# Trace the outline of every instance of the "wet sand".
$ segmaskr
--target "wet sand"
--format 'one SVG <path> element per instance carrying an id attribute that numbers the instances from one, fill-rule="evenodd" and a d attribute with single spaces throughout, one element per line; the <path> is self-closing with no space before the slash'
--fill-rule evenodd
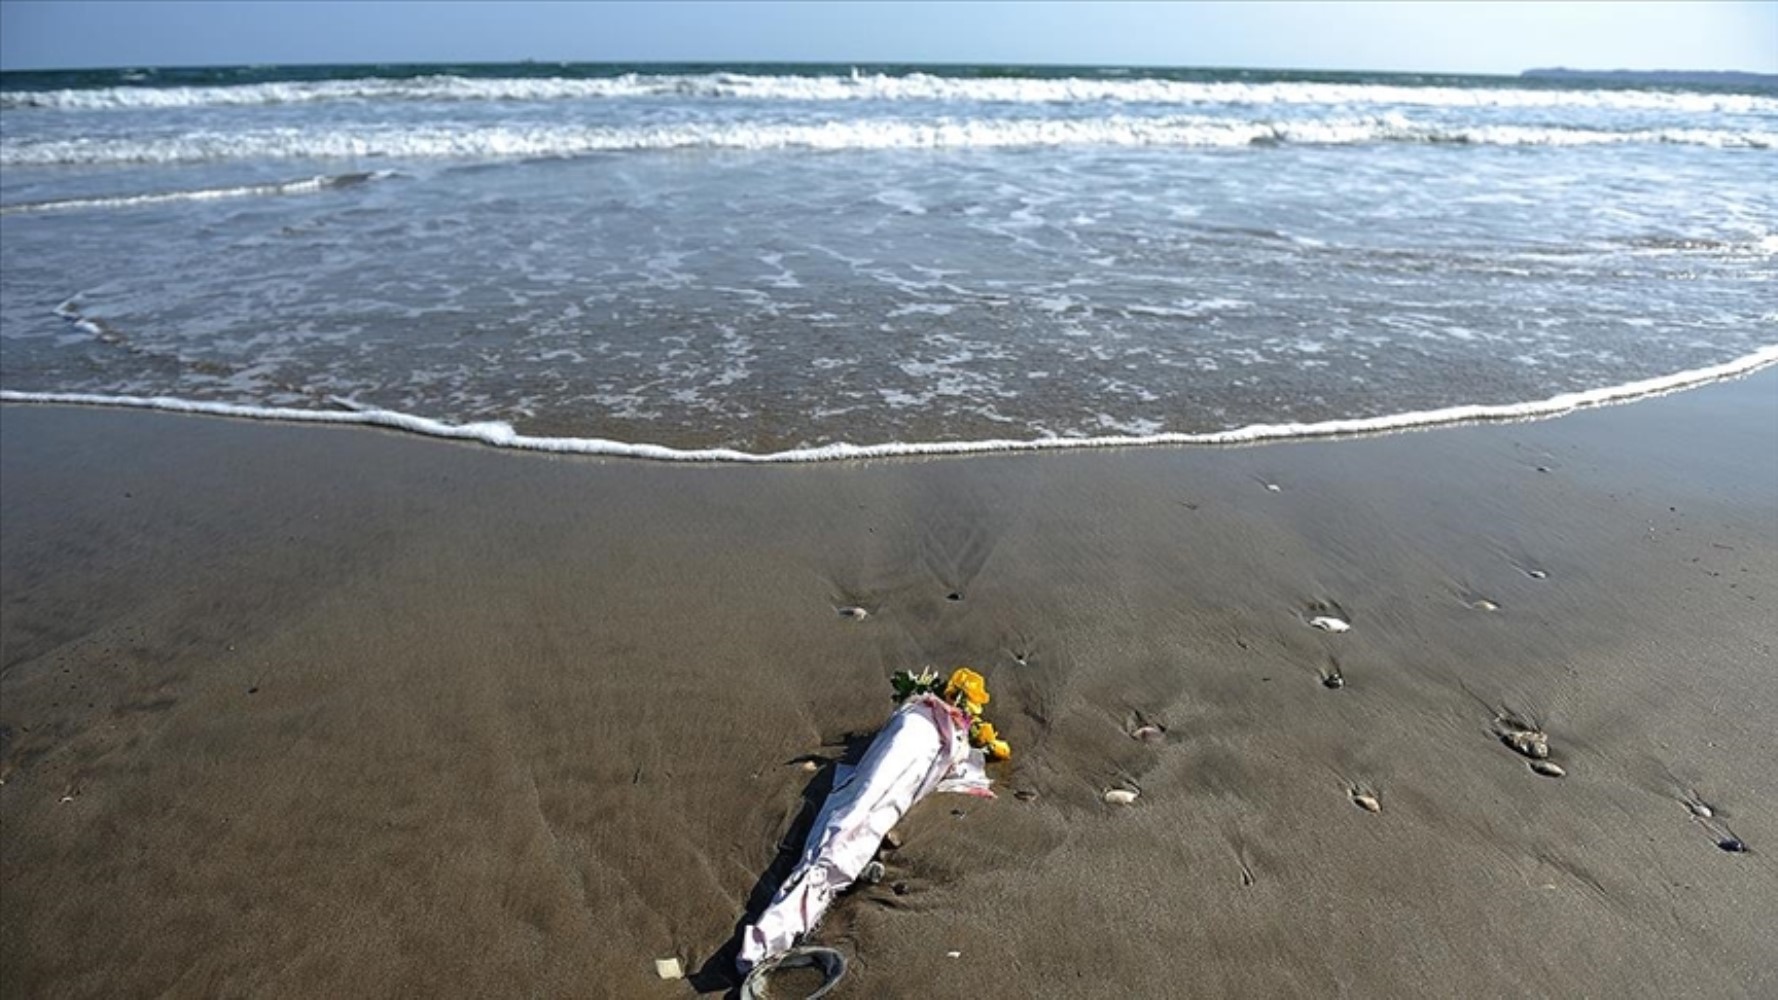
<path id="1" fill-rule="evenodd" d="M 889 710 L 887 674 L 901 667 L 974 665 L 989 678 L 992 719 L 1015 747 L 993 801 L 935 795 L 905 820 L 884 881 L 844 898 L 820 933 L 853 957 L 841 996 L 1771 996 L 1778 992 L 1770 902 L 1778 897 L 1778 370 L 1743 380 L 1548 421 L 1242 449 L 1159 449 L 767 468 L 685 467 L 515 454 L 388 433 L 92 409 L 0 408 L 0 991 L 9 996 L 677 996 L 725 990 L 732 934 L 784 865 L 778 846 L 830 777 L 797 762 L 855 751 Z M 1547 731 L 1560 778 L 1541 776 L 1496 733 L 1501 715 Z M 684 960 L 691 982 L 655 978 L 663 957 Z M 1351 621 L 1342 635 L 1308 627 L 1318 614 Z M 1140 791 L 1129 807 L 1101 801 L 1113 785 Z M 1159 743 L 1130 738 L 1143 722 L 1166 727 Z"/>

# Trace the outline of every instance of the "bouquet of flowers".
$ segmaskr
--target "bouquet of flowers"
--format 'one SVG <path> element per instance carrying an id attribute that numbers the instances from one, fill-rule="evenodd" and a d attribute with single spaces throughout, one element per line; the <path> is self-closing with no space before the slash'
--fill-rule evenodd
<path id="1" fill-rule="evenodd" d="M 897 672 L 892 678 L 897 706 L 856 765 L 836 764 L 832 788 L 813 821 L 802 856 L 759 917 L 743 928 L 737 968 L 748 974 L 750 984 L 767 975 L 810 935 L 838 894 L 858 879 L 889 832 L 912 806 L 933 791 L 992 797 L 982 758 L 1005 760 L 1011 748 L 981 716 L 990 699 L 982 675 L 962 666 L 944 680 L 931 670 Z"/>
<path id="2" fill-rule="evenodd" d="M 993 725 L 982 717 L 983 708 L 991 701 L 984 678 L 967 666 L 957 667 L 948 679 L 941 680 L 940 675 L 928 668 L 917 674 L 907 670 L 897 671 L 891 678 L 894 699 L 898 704 L 915 695 L 932 694 L 964 714 L 968 721 L 969 744 L 984 751 L 989 759 L 998 761 L 1011 758 L 1010 744 L 999 737 Z"/>

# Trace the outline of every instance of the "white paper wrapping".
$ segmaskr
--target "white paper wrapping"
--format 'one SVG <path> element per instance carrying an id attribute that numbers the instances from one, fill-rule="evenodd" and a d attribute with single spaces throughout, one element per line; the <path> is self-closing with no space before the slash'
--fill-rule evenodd
<path id="1" fill-rule="evenodd" d="M 919 695 L 908 699 L 894 712 L 855 768 L 837 770 L 835 785 L 817 815 L 800 860 L 759 920 L 745 928 L 737 964 L 742 972 L 784 952 L 815 927 L 835 897 L 856 880 L 890 830 L 915 803 L 937 789 L 989 794 L 979 752 L 969 750 L 967 719 L 933 695 Z"/>

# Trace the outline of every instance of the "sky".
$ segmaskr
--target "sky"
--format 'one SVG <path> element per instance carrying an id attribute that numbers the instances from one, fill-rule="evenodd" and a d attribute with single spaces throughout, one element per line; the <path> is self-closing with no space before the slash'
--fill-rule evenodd
<path id="1" fill-rule="evenodd" d="M 372 0 L 0 0 L 0 69 L 29 69 L 298 63 L 541 61 L 762 61 L 1108 64 L 1511 74 L 1530 67 L 1738 70 L 1778 74 L 1778 2 L 1453 2 L 1029 2 L 696 2 L 586 3 Z"/>

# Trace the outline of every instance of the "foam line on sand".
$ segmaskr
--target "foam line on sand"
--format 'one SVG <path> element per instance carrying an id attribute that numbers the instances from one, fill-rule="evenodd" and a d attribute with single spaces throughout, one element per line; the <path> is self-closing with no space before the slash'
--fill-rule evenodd
<path id="1" fill-rule="evenodd" d="M 890 442 L 868 445 L 842 443 L 757 454 L 728 448 L 689 449 L 595 438 L 530 436 L 517 432 L 510 424 L 497 421 L 455 424 L 415 414 L 363 406 L 348 400 L 334 399 L 340 410 L 312 410 L 192 400 L 167 396 L 150 397 L 80 393 L 0 391 L 0 402 L 108 406 L 263 420 L 372 426 L 520 450 L 686 462 L 751 463 L 790 463 L 1002 452 L 1066 450 L 1173 445 L 1224 445 L 1374 434 L 1449 424 L 1533 419 L 1668 393 L 1750 373 L 1778 362 L 1778 345 L 1770 345 L 1728 362 L 1658 377 L 1520 403 L 1466 405 L 1372 417 L 1305 423 L 1255 424 L 1218 432 L 937 442 Z"/>

